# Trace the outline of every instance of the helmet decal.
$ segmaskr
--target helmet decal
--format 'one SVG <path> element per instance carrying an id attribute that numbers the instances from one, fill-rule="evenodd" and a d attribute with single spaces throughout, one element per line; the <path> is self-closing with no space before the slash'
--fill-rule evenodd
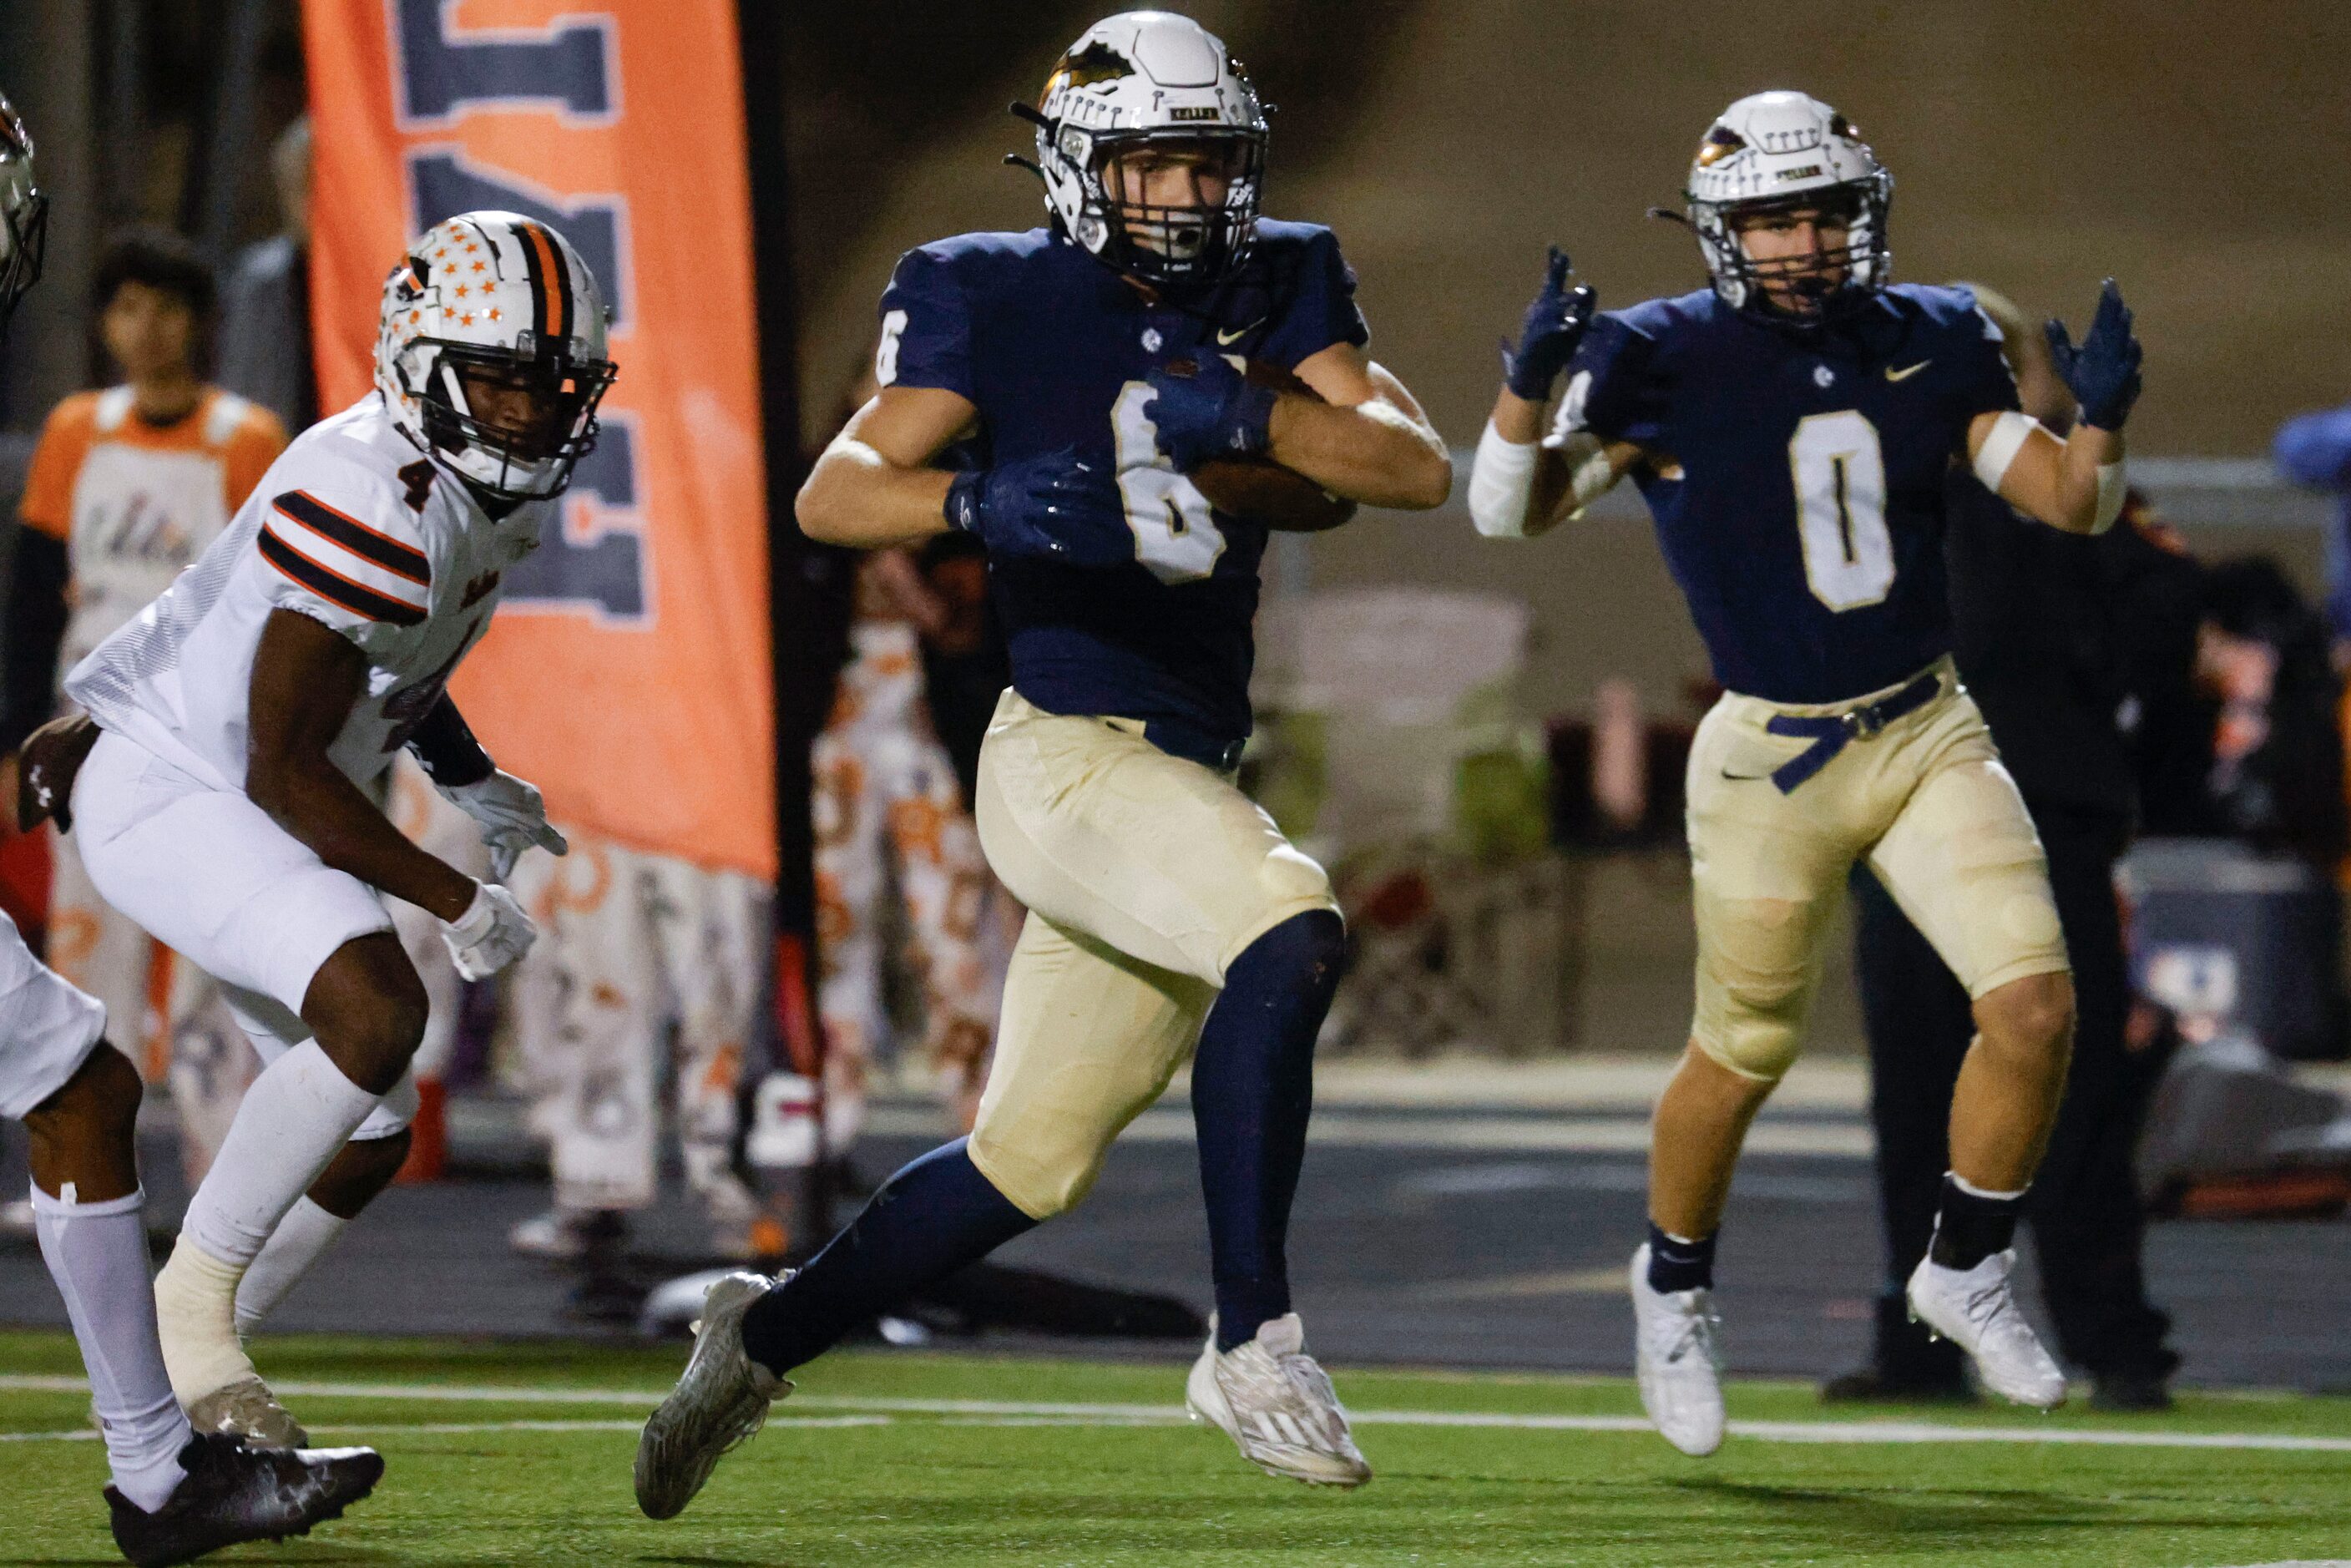
<path id="1" fill-rule="evenodd" d="M 504 500 L 543 499 L 560 494 L 599 434 L 595 410 L 617 371 L 606 352 L 604 310 L 598 282 L 570 244 L 549 225 L 509 213 L 475 211 L 446 220 L 418 238 L 386 277 L 376 361 L 376 384 L 395 423 L 421 449 L 478 491 Z"/>

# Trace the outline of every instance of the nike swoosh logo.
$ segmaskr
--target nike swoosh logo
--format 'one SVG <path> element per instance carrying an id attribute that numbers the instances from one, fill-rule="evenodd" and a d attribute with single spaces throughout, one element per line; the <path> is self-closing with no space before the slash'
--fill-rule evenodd
<path id="1" fill-rule="evenodd" d="M 1734 773 L 1724 768 L 1720 772 L 1723 779 L 1735 781 L 1751 781 L 1771 778 L 1771 773 Z"/>
<path id="2" fill-rule="evenodd" d="M 1932 362 L 1930 359 L 1899 370 L 1888 366 L 1886 371 L 1886 378 L 1888 382 L 1899 382 L 1925 369 Z"/>
<path id="3" fill-rule="evenodd" d="M 1216 332 L 1219 347 L 1227 347 L 1236 342 L 1241 338 L 1262 324 L 1264 318 L 1260 318 L 1256 320 L 1228 332 L 1221 329 Z"/>

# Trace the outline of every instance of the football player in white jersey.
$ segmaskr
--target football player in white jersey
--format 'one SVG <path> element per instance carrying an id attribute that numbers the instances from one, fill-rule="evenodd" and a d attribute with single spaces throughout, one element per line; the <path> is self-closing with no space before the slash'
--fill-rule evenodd
<path id="1" fill-rule="evenodd" d="M 31 1135 L 32 1205 L 40 1249 L 65 1301 L 87 1372 L 113 1479 L 105 1490 L 116 1544 L 135 1563 L 181 1563 L 238 1542 L 303 1533 L 365 1496 L 381 1474 L 382 1459 L 369 1448 L 301 1453 L 252 1449 L 225 1436 L 195 1434 L 173 1396 L 158 1341 L 133 1138 L 141 1082 L 131 1062 L 104 1039 L 104 1008 L 38 963 L 7 918 L 0 915 L 0 1114 L 23 1121 Z M 0 96 L 0 330 L 40 272 L 47 202 L 34 181 L 32 143 L 14 109 Z M 0 779 L 14 779 L 14 766 L 0 766 Z"/>
<path id="2" fill-rule="evenodd" d="M 426 991 L 392 928 L 387 894 L 437 916 L 460 972 L 479 979 L 512 963 L 533 941 L 532 923 L 505 887 L 467 876 L 400 834 L 367 791 L 400 750 L 413 750 L 442 791 L 482 825 L 496 879 L 532 843 L 561 852 L 536 789 L 496 769 L 445 694 L 449 675 L 490 624 L 506 570 L 537 547 L 576 465 L 596 439 L 595 408 L 611 378 L 601 290 L 575 249 L 549 227 L 508 213 L 475 212 L 448 219 L 413 241 L 385 283 L 372 393 L 295 440 L 217 542 L 165 594 L 76 667 L 65 686 L 98 727 L 70 788 L 71 827 L 92 880 L 110 903 L 214 976 L 266 1062 L 188 1210 L 177 1249 L 155 1281 L 165 1363 L 196 1426 L 299 1447 L 303 1434 L 260 1380 L 236 1333 L 282 1294 L 402 1164 L 415 1096 L 409 1068 L 427 1022 Z"/>

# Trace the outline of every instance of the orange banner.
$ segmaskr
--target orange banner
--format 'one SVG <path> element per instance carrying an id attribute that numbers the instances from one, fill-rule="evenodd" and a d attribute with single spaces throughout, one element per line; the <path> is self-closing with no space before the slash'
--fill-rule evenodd
<path id="1" fill-rule="evenodd" d="M 338 410 L 369 392 L 381 282 L 407 238 L 455 212 L 515 210 L 559 228 L 592 267 L 612 308 L 611 350 L 621 375 L 602 404 L 603 436 L 563 500 L 560 533 L 514 570 L 494 627 L 452 683 L 464 713 L 502 767 L 541 786 L 554 818 L 651 852 L 772 877 L 776 865 L 767 548 L 747 177 L 733 5 L 716 0 L 303 0 L 314 149 L 312 299 L 322 406 Z"/>

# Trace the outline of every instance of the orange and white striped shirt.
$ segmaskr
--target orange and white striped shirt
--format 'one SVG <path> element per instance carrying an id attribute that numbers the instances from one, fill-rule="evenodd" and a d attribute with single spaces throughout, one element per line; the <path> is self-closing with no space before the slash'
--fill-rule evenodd
<path id="1" fill-rule="evenodd" d="M 130 386 L 68 396 L 53 410 L 41 434 L 19 509 L 24 523 L 67 544 L 71 612 L 60 653 L 59 669 L 69 668 L 162 592 L 220 535 L 287 441 L 274 413 L 236 395 L 207 386 L 189 415 L 168 426 L 152 425 L 138 415 Z"/>

